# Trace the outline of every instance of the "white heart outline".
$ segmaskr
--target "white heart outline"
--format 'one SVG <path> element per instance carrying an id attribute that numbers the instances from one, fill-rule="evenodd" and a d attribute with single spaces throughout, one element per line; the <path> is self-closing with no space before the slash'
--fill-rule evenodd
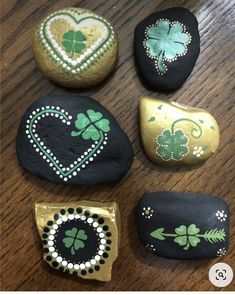
<path id="1" fill-rule="evenodd" d="M 110 23 L 103 18 L 97 15 L 88 12 L 78 13 L 73 10 L 61 10 L 56 12 L 49 15 L 42 23 L 39 28 L 38 33 L 39 40 L 41 41 L 44 48 L 52 59 L 57 63 L 65 70 L 66 70 L 71 74 L 76 74 L 89 68 L 89 66 L 93 64 L 102 54 L 106 49 L 110 47 L 115 40 L 115 34 L 112 27 Z M 94 20 L 94 18 L 101 23 L 105 23 L 104 28 L 110 31 L 110 35 L 106 42 L 102 43 L 102 41 L 93 52 L 90 48 L 86 49 L 85 54 L 88 50 L 88 54 L 79 57 L 76 61 L 72 60 L 67 54 L 57 43 L 53 37 L 53 35 L 50 31 L 49 41 L 45 38 L 44 29 L 46 30 L 48 20 L 52 17 L 53 19 L 58 16 L 58 14 L 64 14 L 69 14 L 71 17 L 67 16 L 68 20 L 65 20 L 70 23 L 71 20 L 74 16 L 79 22 L 79 24 L 73 21 L 73 24 L 80 25 L 83 19 L 89 17 Z M 52 36 L 53 42 L 57 44 L 53 46 L 50 45 L 50 40 Z M 82 63 L 86 57 L 86 55 L 90 55 L 84 63 Z M 58 52 L 58 47 L 60 48 L 60 52 Z M 61 16 L 59 18 L 63 17 L 63 15 L 59 15 Z M 99 48 L 100 44 L 102 46 Z"/>
<path id="2" fill-rule="evenodd" d="M 36 110 L 32 111 L 32 113 L 29 117 L 26 122 L 26 130 L 25 132 L 30 142 L 33 146 L 36 152 L 38 152 L 42 158 L 46 161 L 53 170 L 57 172 L 55 173 L 66 182 L 69 179 L 77 175 L 80 170 L 83 169 L 99 155 L 107 143 L 108 138 L 106 133 L 102 134 L 100 141 L 95 141 L 95 143 L 92 143 L 90 147 L 72 163 L 68 165 L 71 167 L 64 167 L 40 138 L 36 132 L 37 123 L 43 118 L 47 116 L 58 118 L 65 124 L 70 125 L 71 123 L 72 116 L 68 115 L 70 114 L 58 106 L 48 106 L 44 107 L 38 108 Z M 59 169 L 53 166 L 59 166 Z"/>

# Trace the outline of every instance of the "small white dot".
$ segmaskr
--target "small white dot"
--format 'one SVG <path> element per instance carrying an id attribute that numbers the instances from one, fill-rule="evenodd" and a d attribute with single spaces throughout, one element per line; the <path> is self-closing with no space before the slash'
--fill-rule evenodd
<path id="1" fill-rule="evenodd" d="M 53 227 L 54 229 L 58 229 L 58 225 L 56 224 L 54 224 Z"/>
<path id="2" fill-rule="evenodd" d="M 69 220 L 73 220 L 74 219 L 74 215 L 72 214 L 71 213 L 68 217 Z"/>
<path id="3" fill-rule="evenodd" d="M 78 270 L 79 269 L 79 265 L 77 264 L 75 264 L 74 267 L 75 270 Z"/>
<path id="4" fill-rule="evenodd" d="M 85 264 L 80 264 L 80 268 L 83 269 L 85 269 Z"/>
<path id="5" fill-rule="evenodd" d="M 67 266 L 67 261 L 63 260 L 65 261 L 62 261 L 62 265 L 65 266 Z"/>
<path id="6" fill-rule="evenodd" d="M 104 236 L 104 233 L 100 233 L 99 236 L 100 238 L 104 238 L 105 234 Z"/>
<path id="7" fill-rule="evenodd" d="M 56 260 L 58 263 L 62 262 L 62 257 L 58 256 L 56 259 Z"/>
<path id="8" fill-rule="evenodd" d="M 54 236 L 52 235 L 50 235 L 49 238 L 49 240 L 54 240 Z"/>
<path id="9" fill-rule="evenodd" d="M 87 221 L 88 223 L 92 223 L 93 221 L 93 219 L 92 218 L 88 218 Z"/>
<path id="10" fill-rule="evenodd" d="M 96 260 L 95 259 L 91 259 L 91 264 L 94 265 L 96 264 Z"/>
<path id="11" fill-rule="evenodd" d="M 51 229 L 50 232 L 53 236 L 56 232 L 54 229 Z"/>
<path id="12" fill-rule="evenodd" d="M 105 239 L 101 239 L 101 244 L 106 244 L 106 240 Z"/>
<path id="13" fill-rule="evenodd" d="M 93 227 L 97 227 L 98 225 L 97 221 L 96 223 L 95 221 L 93 224 Z"/>
<path id="14" fill-rule="evenodd" d="M 69 263 L 68 266 L 69 269 L 72 269 L 73 268 L 73 264 L 71 263 Z"/>
<path id="15" fill-rule="evenodd" d="M 98 255 L 96 255 L 95 258 L 96 261 L 99 261 L 100 260 L 100 256 Z"/>
<path id="16" fill-rule="evenodd" d="M 65 216 L 63 216 L 62 219 L 63 222 L 65 222 L 69 219 Z"/>
<path id="17" fill-rule="evenodd" d="M 54 244 L 54 242 L 52 241 L 48 241 L 48 245 L 51 246 L 55 245 Z"/>
<path id="18" fill-rule="evenodd" d="M 57 222 L 58 225 L 62 224 L 62 220 L 60 219 L 58 219 Z"/>
<path id="19" fill-rule="evenodd" d="M 90 267 L 91 266 L 90 262 L 86 262 L 85 265 L 86 267 Z"/>
<path id="20" fill-rule="evenodd" d="M 53 252 L 52 255 L 53 257 L 57 257 L 58 255 L 58 253 L 57 252 Z"/>

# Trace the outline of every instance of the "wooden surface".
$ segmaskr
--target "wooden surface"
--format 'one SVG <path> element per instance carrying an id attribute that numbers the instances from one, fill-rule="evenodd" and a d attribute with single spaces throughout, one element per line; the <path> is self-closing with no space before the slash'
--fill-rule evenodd
<path id="1" fill-rule="evenodd" d="M 234 95 L 234 81 L 232 77 L 234 70 L 234 32 L 231 28 L 234 24 L 234 0 L 220 1 L 216 0 L 204 1 L 111 0 L 83 1 L 61 0 L 2 0 L 1 4 L 2 26 L 2 117 L 2 164 L 1 237 L 2 256 L 1 267 L 2 272 L 1 289 L 6 290 L 219 290 L 208 281 L 208 271 L 213 264 L 220 261 L 228 263 L 235 269 L 235 215 L 234 178 L 235 174 L 234 157 Z M 50 94 L 71 94 L 87 94 L 101 102 L 113 113 L 131 140 L 135 153 L 134 163 L 127 176 L 116 186 L 101 186 L 90 188 L 54 184 L 40 179 L 23 171 L 17 163 L 15 148 L 15 138 L 20 119 L 28 106 L 39 97 Z M 120 254 L 113 267 L 113 279 L 107 283 L 83 280 L 75 277 L 65 276 L 52 269 L 43 261 L 40 241 L 36 230 L 33 213 L 34 202 L 62 202 L 82 200 L 116 201 L 120 204 L 122 224 L 122 237 Z M 138 236 L 135 214 L 135 206 L 145 191 L 167 190 L 197 192 L 219 196 L 229 203 L 232 216 L 231 223 L 230 252 L 225 258 L 208 261 L 181 261 L 158 258 L 145 249 Z M 110 19 L 118 33 L 120 44 L 119 62 L 113 74 L 101 85 L 95 88 L 81 91 L 77 90 L 69 91 L 50 83 L 35 66 L 32 49 L 32 35 L 39 21 L 53 11 L 68 6 L 81 6 L 92 10 Z M 198 168 L 160 168 L 149 162 L 141 148 L 138 126 L 138 108 L 139 98 L 145 95 L 181 102 L 190 106 L 205 108 L 214 115 L 218 122 L 221 132 L 221 142 L 218 152 L 202 166 Z M 133 35 L 136 24 L 152 12 L 173 6 L 183 6 L 191 10 L 198 17 L 201 40 L 201 53 L 192 74 L 186 83 L 176 92 L 169 94 L 147 90 L 138 78 L 133 56 Z M 234 280 L 225 290 L 235 290 Z"/>

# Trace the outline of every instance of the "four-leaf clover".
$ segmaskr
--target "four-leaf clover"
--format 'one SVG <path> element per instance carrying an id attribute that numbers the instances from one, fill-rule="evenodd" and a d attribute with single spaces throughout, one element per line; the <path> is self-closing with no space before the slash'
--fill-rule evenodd
<path id="1" fill-rule="evenodd" d="M 89 109 L 88 111 L 87 109 L 87 115 L 83 113 L 79 113 L 77 116 L 77 120 L 75 122 L 75 127 L 80 131 L 72 131 L 71 135 L 74 136 L 78 136 L 82 135 L 83 139 L 87 140 L 91 139 L 95 141 L 100 139 L 102 131 L 103 132 L 110 132 L 109 121 L 108 119 L 104 119 L 102 114 L 100 112 L 96 112 L 93 110 Z"/>
<path id="2" fill-rule="evenodd" d="M 86 42 L 86 37 L 81 31 L 77 31 L 69 30 L 68 32 L 64 33 L 63 38 L 63 45 L 67 53 L 71 53 L 70 56 L 71 59 L 74 55 L 74 53 L 80 53 L 86 46 L 84 43 L 85 40 Z"/>
<path id="3" fill-rule="evenodd" d="M 180 160 L 187 154 L 189 150 L 188 145 L 189 140 L 182 130 L 177 130 L 173 132 L 169 129 L 165 129 L 157 138 L 156 140 L 158 145 L 156 151 L 156 152 L 164 161 L 175 160 Z"/>
<path id="4" fill-rule="evenodd" d="M 156 59 L 156 63 L 155 64 L 156 68 L 160 74 L 164 74 L 167 70 L 167 66 L 164 64 L 164 60 L 171 62 L 175 60 L 179 57 L 177 56 L 182 56 L 186 54 L 187 50 L 187 46 L 191 41 L 191 37 L 189 33 L 185 31 L 185 28 L 183 24 L 179 22 L 170 22 L 167 20 L 159 20 L 155 25 L 151 26 L 146 29 L 146 40 L 144 41 L 144 45 L 147 49 L 148 56 L 151 58 Z"/>
<path id="5" fill-rule="evenodd" d="M 70 230 L 65 231 L 65 236 L 66 236 L 63 240 L 63 242 L 66 248 L 70 248 L 71 254 L 74 255 L 75 255 L 75 251 L 81 249 L 79 248 L 84 248 L 84 246 L 85 246 L 83 241 L 86 241 L 87 239 L 87 235 L 86 235 L 84 230 L 80 230 L 75 227 Z"/>
<path id="6" fill-rule="evenodd" d="M 177 235 L 177 237 L 173 240 L 181 246 L 184 246 L 183 250 L 188 250 L 189 246 L 196 247 L 199 242 L 200 242 L 200 238 L 196 236 L 200 231 L 199 227 L 198 229 L 194 224 L 191 224 L 188 228 L 184 225 L 182 225 L 174 230 Z"/>

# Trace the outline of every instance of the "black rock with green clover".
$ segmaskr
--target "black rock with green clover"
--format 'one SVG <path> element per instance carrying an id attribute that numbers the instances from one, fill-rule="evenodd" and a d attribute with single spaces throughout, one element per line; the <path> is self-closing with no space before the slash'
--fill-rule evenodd
<path id="1" fill-rule="evenodd" d="M 145 246 L 158 256 L 177 259 L 206 259 L 218 257 L 224 255 L 228 252 L 229 244 L 229 210 L 228 206 L 223 200 L 216 197 L 192 193 L 168 192 L 145 193 L 139 202 L 137 211 L 139 232 Z"/>
<path id="2" fill-rule="evenodd" d="M 22 118 L 17 135 L 16 146 L 17 154 L 20 165 L 26 170 L 35 175 L 58 183 L 68 183 L 78 185 L 86 185 L 88 186 L 103 183 L 115 183 L 121 180 L 130 168 L 133 158 L 133 152 L 132 147 L 128 138 L 110 112 L 99 103 L 92 98 L 79 96 L 47 96 L 39 99 L 30 106 Z M 79 33 L 75 40 L 82 40 L 81 35 Z M 68 50 L 72 50 L 68 43 L 64 43 Z M 76 248 L 80 242 L 75 242 L 74 247 Z M 76 45 L 76 51 L 82 46 Z"/>
<path id="3" fill-rule="evenodd" d="M 156 12 L 150 15 L 142 21 L 136 26 L 134 40 L 134 52 L 139 73 L 145 83 L 150 87 L 154 89 L 173 90 L 178 88 L 187 80 L 193 69 L 200 52 L 200 38 L 198 28 L 198 23 L 196 17 L 188 10 L 182 7 L 176 7 L 161 11 Z"/>

